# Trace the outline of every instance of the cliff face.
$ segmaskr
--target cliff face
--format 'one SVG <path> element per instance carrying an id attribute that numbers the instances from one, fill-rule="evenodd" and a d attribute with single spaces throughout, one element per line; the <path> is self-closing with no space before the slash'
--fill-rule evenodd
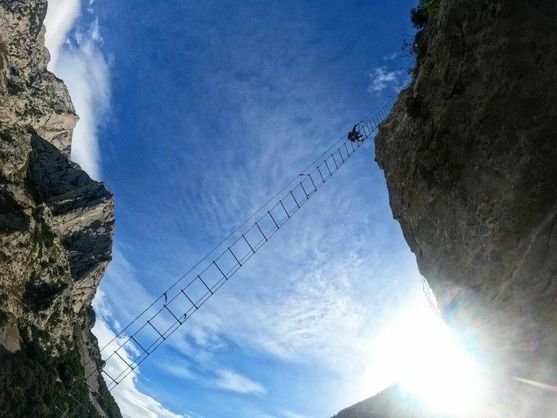
<path id="1" fill-rule="evenodd" d="M 557 3 L 538 0 L 442 0 L 425 2 L 421 11 L 428 21 L 416 39 L 417 66 L 412 84 L 403 92 L 376 139 L 376 158 L 386 177 L 392 210 L 417 261 L 420 271 L 427 279 L 438 300 L 445 319 L 468 344 L 500 387 L 492 393 L 496 406 L 489 416 L 521 417 L 552 416 L 557 407 L 555 394 L 517 382 L 522 379 L 557 386 L 557 50 Z M 362 417 L 387 415 L 388 408 L 382 413 L 357 415 Z"/>
<path id="2" fill-rule="evenodd" d="M 97 343 L 90 330 L 95 320 L 90 305 L 100 280 L 110 260 L 114 220 L 112 196 L 102 184 L 90 179 L 88 175 L 69 159 L 72 131 L 78 118 L 75 113 L 65 85 L 46 69 L 50 55 L 44 46 L 44 20 L 47 4 L 46 0 L 0 0 L 0 344 L 2 353 L 0 359 L 0 387 L 13 387 L 19 383 L 13 375 L 23 373 L 15 365 L 26 364 L 31 373 L 43 368 L 44 375 L 32 377 L 32 383 L 23 378 L 20 403 L 37 404 L 44 409 L 37 415 L 35 409 L 12 410 L 8 416 L 60 416 L 55 410 L 75 403 L 63 394 L 71 386 L 79 387 L 74 393 L 85 403 L 89 402 L 85 387 L 78 379 L 83 373 L 83 365 L 91 358 L 99 362 Z M 53 385 L 58 393 L 38 395 L 30 392 L 43 385 Z M 1 409 L 5 411 L 13 400 L 4 390 Z M 92 400 L 101 403 L 112 403 L 109 396 L 104 400 Z M 101 384 L 97 376 L 93 376 L 94 385 Z M 44 365 L 33 366 L 40 360 Z"/>

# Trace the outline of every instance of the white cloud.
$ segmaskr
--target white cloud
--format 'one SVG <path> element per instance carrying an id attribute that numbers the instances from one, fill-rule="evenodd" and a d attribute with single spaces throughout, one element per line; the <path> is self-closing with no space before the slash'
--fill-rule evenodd
<path id="1" fill-rule="evenodd" d="M 137 381 L 139 374 L 138 368 L 136 369 L 114 389 L 112 393 L 119 406 L 124 417 L 134 418 L 138 417 L 147 418 L 190 418 L 190 415 L 173 413 L 162 405 L 152 397 L 140 391 L 137 387 Z M 123 341 L 118 338 L 114 340 L 115 336 L 114 332 L 109 328 L 104 318 L 100 317 L 97 321 L 93 330 L 99 341 L 99 345 L 103 346 L 113 340 L 112 346 L 116 347 Z M 117 362 L 109 362 L 106 366 L 105 371 L 112 376 L 118 376 L 125 368 L 124 362 L 119 369 Z M 130 355 L 124 350 L 120 350 L 119 352 L 125 360 L 131 363 Z"/>
<path id="2" fill-rule="evenodd" d="M 112 311 L 107 297 L 105 293 L 102 288 L 98 288 L 94 299 L 92 303 L 95 311 L 96 315 L 105 318 L 110 318 L 112 315 Z"/>
<path id="3" fill-rule="evenodd" d="M 258 351 L 284 361 L 317 366 L 325 373 L 332 372 L 339 382 L 338 405 L 344 406 L 368 396 L 384 388 L 393 375 L 376 373 L 379 368 L 374 356 L 378 349 L 375 334 L 380 331 L 375 325 L 388 322 L 393 307 L 397 307 L 391 295 L 399 277 L 406 277 L 415 271 L 414 262 L 405 267 L 401 261 L 394 267 L 386 260 L 382 262 L 381 244 L 386 238 L 382 236 L 373 215 L 367 212 L 349 191 L 339 185 L 335 200 L 326 195 L 311 204 L 318 208 L 327 203 L 331 214 L 305 219 L 304 224 L 298 224 L 298 230 L 278 234 L 276 243 L 261 251 L 258 264 L 245 265 L 240 282 L 233 281 L 165 343 L 184 356 L 184 369 L 175 372 L 164 366 L 164 353 L 158 353 L 162 371 L 207 387 L 218 387 L 211 378 L 212 370 L 221 369 L 227 342 Z M 149 295 L 137 281 L 135 273 L 116 248 L 115 257 L 105 284 L 107 293 L 120 311 L 139 310 L 151 301 Z M 240 393 L 247 388 L 229 374 L 220 376 L 219 384 Z M 354 221 L 338 223 L 338 213 L 350 213 Z M 177 363 L 176 351 L 172 350 L 172 365 Z M 236 194 L 236 183 L 231 183 L 230 193 Z M 277 265 L 284 266 L 279 274 L 274 273 Z M 288 270 L 291 260 L 297 267 Z M 378 364 L 389 370 L 389 364 Z M 369 247 L 369 241 L 378 244 Z M 258 386 L 250 387 L 257 392 Z"/>
<path id="4" fill-rule="evenodd" d="M 396 91 L 402 88 L 406 81 L 402 79 L 403 71 L 388 71 L 384 65 L 380 67 L 375 69 L 370 75 L 370 84 L 367 90 L 371 93 L 377 93 L 382 91 L 389 87 L 391 87 Z"/>
<path id="5" fill-rule="evenodd" d="M 123 301 L 128 300 L 145 304 L 148 299 L 146 291 L 134 281 L 134 270 L 116 246 L 114 250 L 114 260 L 111 266 L 111 273 L 114 282 L 126 288 L 114 288 L 114 294 L 107 295 L 102 288 L 98 289 L 93 305 L 98 318 L 92 332 L 97 336 L 104 357 L 122 344 L 127 336 L 123 335 L 118 338 L 109 325 L 110 322 L 115 322 L 111 302 L 111 297 L 121 297 Z M 180 415 L 172 412 L 163 406 L 155 399 L 139 390 L 137 386 L 140 370 L 136 368 L 111 392 L 117 402 L 124 417 L 133 418 L 137 417 L 158 418 L 189 418 L 193 415 L 186 414 Z M 107 362 L 104 370 L 111 376 L 117 376 L 127 368 L 123 362 L 113 360 Z M 185 367 L 173 367 L 166 370 L 181 378 L 191 378 L 189 370 Z M 127 345 L 128 351 L 122 349 L 118 351 L 128 363 L 132 363 L 130 356 L 133 346 Z M 123 303 L 124 311 L 118 313 L 120 317 L 125 318 L 130 313 L 125 310 L 137 308 L 136 304 L 131 305 Z M 116 322 L 114 327 L 118 330 L 120 325 Z"/>
<path id="6" fill-rule="evenodd" d="M 107 61 L 100 48 L 102 41 L 98 20 L 94 19 L 86 30 L 79 30 L 70 35 L 73 28 L 80 14 L 81 4 L 79 0 L 50 0 L 47 16 L 45 20 L 46 32 L 46 45 L 50 52 L 52 58 L 48 68 L 65 81 L 73 101 L 76 112 L 80 118 L 73 133 L 72 150 L 72 159 L 79 164 L 92 178 L 99 179 L 101 175 L 100 170 L 100 159 L 97 135 L 99 126 L 109 107 L 110 97 L 110 84 L 109 69 Z"/>
<path id="7" fill-rule="evenodd" d="M 48 11 L 44 22 L 46 29 L 45 42 L 51 56 L 51 60 L 49 66 L 50 69 L 55 69 L 57 64 L 59 55 L 62 51 L 62 46 L 65 42 L 69 31 L 73 28 L 74 24 L 80 13 L 80 0 L 49 0 L 48 5 Z"/>
<path id="8" fill-rule="evenodd" d="M 260 384 L 248 378 L 229 369 L 221 369 L 216 372 L 217 378 L 213 381 L 213 386 L 219 389 L 230 391 L 242 394 L 247 394 L 262 395 L 266 393 L 266 389 Z"/>
<path id="9" fill-rule="evenodd" d="M 164 363 L 159 363 L 159 368 L 164 371 L 174 376 L 184 380 L 193 380 L 197 378 L 196 374 L 188 367 L 178 361 L 173 361 L 171 364 L 170 362 Z"/>
<path id="10" fill-rule="evenodd" d="M 396 52 L 383 56 L 382 60 L 383 59 L 385 61 L 391 61 L 400 57 L 400 53 Z"/>
<path id="11" fill-rule="evenodd" d="M 223 324 L 221 331 L 238 343 L 242 341 L 284 360 L 303 362 L 318 360 L 336 368 L 331 360 L 347 349 L 354 350 L 347 346 L 357 340 L 365 322 L 362 307 L 353 299 L 351 289 L 351 278 L 358 270 L 359 260 L 352 259 L 340 262 L 336 260 L 321 266 L 315 265 L 302 272 L 293 272 L 291 278 L 281 284 L 284 288 L 280 290 L 280 285 L 269 289 L 257 288 L 255 292 L 247 293 L 244 288 L 243 295 L 223 295 L 219 305 L 223 307 L 221 320 Z M 343 328 L 343 339 L 336 338 L 339 323 Z"/>

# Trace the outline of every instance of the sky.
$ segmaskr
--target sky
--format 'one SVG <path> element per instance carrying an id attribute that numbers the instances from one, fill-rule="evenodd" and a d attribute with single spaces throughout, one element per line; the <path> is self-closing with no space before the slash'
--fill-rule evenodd
<path id="1" fill-rule="evenodd" d="M 94 330 L 102 346 L 167 287 L 328 146 L 407 83 L 413 58 L 405 47 L 414 36 L 408 13 L 416 1 L 292 1 L 170 0 L 166 1 L 50 0 L 46 23 L 46 42 L 52 58 L 49 68 L 66 82 L 80 118 L 74 134 L 72 156 L 93 178 L 104 181 L 114 195 L 117 216 L 112 261 L 94 301 L 98 321 Z M 421 361 L 429 351 L 425 337 L 435 321 L 414 258 L 403 239 L 399 225 L 392 219 L 384 177 L 374 160 L 373 144 L 369 141 L 238 274 L 147 361 L 113 392 L 125 417 L 290 418 L 330 417 L 341 409 L 370 396 L 401 378 L 401 364 Z"/>

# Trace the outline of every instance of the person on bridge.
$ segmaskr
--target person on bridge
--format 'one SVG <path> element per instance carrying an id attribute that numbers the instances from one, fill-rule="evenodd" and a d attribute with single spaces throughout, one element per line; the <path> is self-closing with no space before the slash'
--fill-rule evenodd
<path id="1" fill-rule="evenodd" d="M 358 131 L 359 123 L 357 123 L 348 134 L 347 138 L 352 142 L 363 142 L 365 138 L 362 134 Z"/>

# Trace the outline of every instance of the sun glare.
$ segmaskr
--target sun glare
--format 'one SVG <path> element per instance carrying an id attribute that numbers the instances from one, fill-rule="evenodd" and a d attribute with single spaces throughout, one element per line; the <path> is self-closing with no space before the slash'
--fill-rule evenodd
<path id="1" fill-rule="evenodd" d="M 480 399 L 484 394 L 485 388 L 482 383 L 481 370 L 474 358 L 461 346 L 448 327 L 434 310 L 428 304 L 419 304 L 411 309 L 390 327 L 381 344 L 384 367 L 390 367 L 395 381 L 399 383 L 401 389 L 436 413 L 454 416 L 471 416 L 480 406 Z"/>
<path id="2" fill-rule="evenodd" d="M 480 373 L 479 368 L 472 358 L 451 334 L 447 326 L 437 317 L 432 314 L 431 323 L 426 329 L 417 330 L 408 342 L 410 348 L 414 351 L 414 355 L 404 371 L 401 383 L 404 389 L 412 393 L 425 402 L 443 413 L 460 414 L 466 414 L 474 410 L 482 393 Z"/>

